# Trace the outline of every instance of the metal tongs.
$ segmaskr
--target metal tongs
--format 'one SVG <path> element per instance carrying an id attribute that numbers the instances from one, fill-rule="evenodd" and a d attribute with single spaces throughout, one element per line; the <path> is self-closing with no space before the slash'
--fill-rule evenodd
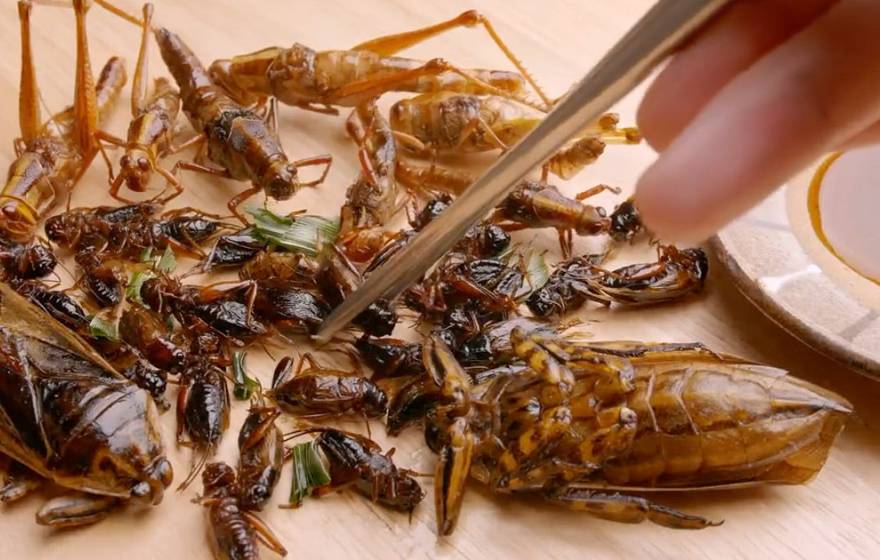
<path id="1" fill-rule="evenodd" d="M 469 229 L 505 198 L 529 172 L 540 165 L 588 124 L 596 119 L 636 86 L 681 43 L 726 4 L 729 0 L 659 0 L 605 56 L 555 107 L 537 127 L 497 161 L 448 208 L 427 226 L 403 249 L 381 267 L 370 274 L 362 285 L 327 317 L 315 337 L 317 344 L 327 343 L 334 333 L 346 325 L 377 299 L 392 299 L 416 281 L 463 237 Z"/>

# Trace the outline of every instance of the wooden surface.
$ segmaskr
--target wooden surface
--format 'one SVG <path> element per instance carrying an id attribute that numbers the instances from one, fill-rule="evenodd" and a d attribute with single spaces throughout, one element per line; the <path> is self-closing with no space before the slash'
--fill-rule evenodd
<path id="1" fill-rule="evenodd" d="M 781 487 L 663 497 L 663 503 L 726 521 L 723 526 L 696 532 L 668 530 L 649 523 L 630 527 L 560 510 L 531 499 L 494 497 L 473 484 L 454 537 L 437 542 L 430 495 L 411 517 L 385 511 L 350 493 L 310 501 L 297 512 L 269 506 L 264 516 L 289 549 L 291 558 L 500 558 L 523 557 L 578 558 L 876 558 L 880 553 L 880 436 L 874 430 L 879 420 L 880 386 L 826 360 L 781 331 L 737 293 L 716 266 L 702 297 L 677 305 L 638 311 L 587 310 L 583 327 L 595 337 L 679 341 L 700 340 L 717 349 L 775 364 L 851 398 L 858 415 L 848 426 L 820 476 L 806 487 Z M 649 0 L 459 1 L 429 3 L 398 0 L 339 1 L 156 0 L 156 21 L 178 31 L 203 61 L 296 41 L 319 49 L 344 48 L 374 36 L 429 24 L 472 7 L 485 12 L 553 96 L 563 93 L 649 6 Z M 191 503 L 195 488 L 184 494 L 169 491 L 162 506 L 146 510 L 127 509 L 93 528 L 57 533 L 35 525 L 32 518 L 42 499 L 35 496 L 0 512 L 0 558 L 139 559 L 210 558 L 202 510 Z M 320 189 L 299 194 L 286 208 L 304 208 L 328 215 L 336 212 L 355 170 L 354 152 L 344 135 L 341 120 L 282 107 L 282 135 L 288 152 L 295 158 L 331 151 L 336 159 L 330 177 Z M 34 19 L 39 78 L 47 104 L 55 111 L 69 102 L 73 81 L 73 18 L 65 9 L 37 7 Z M 11 160 L 11 142 L 17 131 L 18 31 L 14 2 L 6 0 L 0 8 L 0 108 L 0 139 L 2 164 Z M 464 66 L 509 67 L 481 31 L 459 30 L 407 52 L 418 59 L 440 56 Z M 629 188 L 654 156 L 648 147 L 615 147 L 565 188 L 572 192 L 602 182 Z M 92 56 L 97 69 L 110 54 L 122 54 L 133 63 L 138 39 L 134 29 L 96 8 L 90 16 Z M 174 203 L 216 210 L 243 185 L 186 176 L 187 193 Z M 415 431 L 393 441 L 399 465 L 430 472 L 434 459 Z M 106 201 L 106 169 L 97 162 L 76 191 L 74 205 Z M 180 480 L 189 466 L 189 451 L 174 449 L 172 414 L 163 416 L 166 444 Z M 219 455 L 235 460 L 234 440 L 246 407 L 236 401 L 232 425 Z M 125 129 L 128 99 L 123 99 L 109 128 L 121 135 Z M 632 122 L 640 91 L 618 106 L 624 123 Z M 254 354 L 249 366 L 264 379 L 271 374 L 271 361 Z M 290 488 L 287 470 L 274 496 L 279 504 Z M 154 48 L 152 71 L 165 72 Z M 554 235 L 541 234 L 540 241 L 552 248 Z M 138 9 L 134 0 L 119 1 L 127 8 Z M 276 357 L 292 349 L 273 349 Z"/>

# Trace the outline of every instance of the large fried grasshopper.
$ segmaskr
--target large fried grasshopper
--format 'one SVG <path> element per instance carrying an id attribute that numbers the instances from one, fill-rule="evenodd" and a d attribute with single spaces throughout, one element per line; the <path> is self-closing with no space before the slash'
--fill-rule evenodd
<path id="1" fill-rule="evenodd" d="M 18 499 L 26 494 L 19 485 L 35 486 L 34 479 L 40 477 L 75 492 L 51 500 L 37 513 L 37 522 L 46 525 L 68 527 L 95 523 L 125 500 L 159 504 L 172 477 L 172 468 L 163 451 L 156 407 L 148 394 L 118 373 L 78 337 L 41 310 L 30 304 L 5 284 L 0 284 L 0 452 L 26 468 L 27 475 L 8 480 L 0 492 L 0 500 Z"/>
<path id="2" fill-rule="evenodd" d="M 627 493 L 726 488 L 771 483 L 799 485 L 818 473 L 852 408 L 842 397 L 770 367 L 711 352 L 698 344 L 647 344 L 628 342 L 577 344 L 514 329 L 510 338 L 523 366 L 475 387 L 439 337 L 429 338 L 423 351 L 429 377 L 442 398 L 426 417 L 427 444 L 440 456 L 435 479 L 438 532 L 446 536 L 454 530 L 468 475 L 487 485 L 496 493 L 540 492 L 551 502 L 620 522 L 650 521 L 674 528 L 702 528 L 715 523 Z"/>

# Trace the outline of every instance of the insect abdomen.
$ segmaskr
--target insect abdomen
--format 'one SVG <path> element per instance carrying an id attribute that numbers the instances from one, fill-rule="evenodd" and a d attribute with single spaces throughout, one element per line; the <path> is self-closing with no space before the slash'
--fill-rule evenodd
<path id="1" fill-rule="evenodd" d="M 788 377 L 780 370 L 758 366 L 732 365 L 706 369 L 681 369 L 645 375 L 642 371 L 635 393 L 628 398 L 628 404 L 639 417 L 639 431 L 628 453 L 607 463 L 602 469 L 603 477 L 613 484 L 666 487 L 695 487 L 753 481 L 784 483 L 801 483 L 812 477 L 824 463 L 830 446 L 851 410 L 849 403 L 808 383 Z"/>

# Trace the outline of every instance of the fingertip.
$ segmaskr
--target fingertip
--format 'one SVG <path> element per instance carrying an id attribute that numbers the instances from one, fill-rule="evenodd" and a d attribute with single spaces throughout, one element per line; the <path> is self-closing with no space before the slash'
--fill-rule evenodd
<path id="1" fill-rule="evenodd" d="M 670 110 L 669 106 L 656 91 L 658 82 L 654 81 L 651 85 L 639 105 L 636 116 L 636 121 L 643 138 L 652 149 L 659 152 L 665 149 L 673 138 L 671 131 L 674 127 L 674 123 L 670 122 L 668 118 L 664 120 L 665 111 Z"/>
<path id="2" fill-rule="evenodd" d="M 635 202 L 647 230 L 665 241 L 685 243 L 698 243 L 709 237 L 714 231 L 712 221 L 707 221 L 708 215 L 705 208 L 701 208 L 696 200 L 686 196 L 688 189 L 679 189 L 671 177 L 666 177 L 663 168 L 655 164 L 646 171 L 637 183 L 635 198 Z"/>

